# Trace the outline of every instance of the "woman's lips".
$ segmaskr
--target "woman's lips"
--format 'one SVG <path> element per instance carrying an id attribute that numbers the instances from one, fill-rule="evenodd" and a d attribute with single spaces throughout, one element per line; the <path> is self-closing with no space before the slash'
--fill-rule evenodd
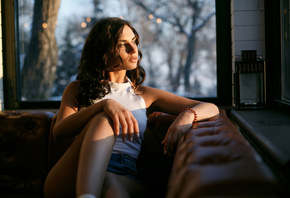
<path id="1" fill-rule="evenodd" d="M 138 58 L 137 57 L 133 57 L 129 59 L 129 61 L 134 63 L 137 62 Z"/>

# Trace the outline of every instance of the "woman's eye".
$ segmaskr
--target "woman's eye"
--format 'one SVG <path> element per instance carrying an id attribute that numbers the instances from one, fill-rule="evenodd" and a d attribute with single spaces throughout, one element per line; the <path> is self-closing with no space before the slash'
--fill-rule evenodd
<path id="1" fill-rule="evenodd" d="M 126 48 L 132 46 L 137 46 L 137 41 L 136 40 L 132 41 L 129 45 L 129 43 L 122 43 L 118 44 L 118 48 Z"/>

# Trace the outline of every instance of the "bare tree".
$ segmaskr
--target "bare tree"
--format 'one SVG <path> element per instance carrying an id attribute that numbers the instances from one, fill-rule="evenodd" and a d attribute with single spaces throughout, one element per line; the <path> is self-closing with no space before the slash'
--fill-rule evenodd
<path id="1" fill-rule="evenodd" d="M 101 7 L 101 0 L 92 0 L 94 8 L 94 13 L 96 14 L 103 11 Z"/>
<path id="2" fill-rule="evenodd" d="M 74 43 L 72 42 L 75 35 L 79 34 L 77 26 L 79 26 L 80 22 L 76 20 L 72 20 L 68 19 L 67 22 L 68 20 L 66 27 L 64 36 L 62 39 L 63 41 L 61 45 L 59 45 L 59 49 L 58 64 L 56 74 L 56 78 L 54 82 L 54 88 L 53 95 L 55 96 L 61 96 L 66 86 L 70 83 L 71 79 L 77 72 L 77 68 L 81 51 L 79 51 L 77 46 L 81 44 L 79 43 Z"/>
<path id="3" fill-rule="evenodd" d="M 19 53 L 22 54 L 27 50 L 29 43 L 29 31 L 27 31 L 28 27 L 28 25 L 23 18 L 24 17 L 19 17 L 19 43 L 21 43 L 21 45 L 19 47 Z M 32 12 L 33 14 L 33 2 L 32 2 L 28 0 L 24 0 L 19 2 L 19 10 L 21 16 L 29 16 Z"/>
<path id="4" fill-rule="evenodd" d="M 33 22 L 31 32 L 31 37 L 27 53 L 25 59 L 23 69 L 23 84 L 22 95 L 25 99 L 30 100 L 48 100 L 51 95 L 53 82 L 55 78 L 55 74 L 57 65 L 58 50 L 55 37 L 55 31 L 57 20 L 58 12 L 60 5 L 60 0 L 36 0 L 34 6 L 34 11 Z"/>
<path id="5" fill-rule="evenodd" d="M 195 0 L 179 1 L 154 1 L 153 5 L 147 5 L 140 0 L 134 0 L 135 3 L 142 8 L 147 12 L 155 17 L 160 19 L 164 22 L 169 24 L 177 28 L 179 33 L 185 35 L 187 39 L 187 45 L 184 49 L 184 53 L 186 53 L 186 60 L 184 65 L 179 65 L 179 69 L 183 69 L 184 83 L 186 92 L 191 89 L 190 81 L 191 69 L 195 56 L 197 32 L 203 28 L 211 18 L 215 15 L 214 11 L 209 13 L 204 16 L 201 14 L 206 4 L 204 1 Z M 170 64 L 171 60 L 170 59 L 172 51 L 169 51 L 168 59 L 169 65 L 170 70 L 172 66 Z M 180 73 L 175 77 L 181 77 Z M 158 12 L 159 10 L 163 10 L 163 12 Z M 175 81 L 179 81 L 179 79 L 174 79 Z"/>
<path id="6" fill-rule="evenodd" d="M 167 65 L 169 69 L 168 74 L 168 79 L 170 84 L 171 90 L 171 91 L 176 92 L 180 85 L 180 80 L 183 73 L 184 65 L 185 51 L 183 47 L 184 39 L 178 37 L 172 33 L 166 36 L 165 35 L 160 38 L 159 44 L 162 48 L 165 53 L 165 58 Z"/>
<path id="7" fill-rule="evenodd" d="M 153 24 L 144 17 L 140 17 L 136 23 L 136 27 L 140 30 L 140 34 L 142 34 L 142 41 L 140 47 L 143 57 L 143 59 L 142 64 L 145 60 L 146 62 L 146 71 L 147 75 L 146 76 L 148 84 L 146 85 L 153 87 L 158 87 L 157 80 L 156 80 L 160 75 L 159 66 L 155 66 L 156 62 L 154 59 L 154 51 L 151 49 L 156 47 L 156 45 L 159 45 L 159 42 L 162 29 L 161 30 L 158 26 L 154 28 L 154 31 L 151 31 L 148 27 Z M 142 16 L 147 13 L 141 13 L 139 12 L 141 16 Z"/>

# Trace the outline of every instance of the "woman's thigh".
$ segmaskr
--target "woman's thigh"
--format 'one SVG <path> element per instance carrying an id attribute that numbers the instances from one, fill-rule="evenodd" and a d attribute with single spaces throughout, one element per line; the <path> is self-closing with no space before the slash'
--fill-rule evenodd
<path id="1" fill-rule="evenodd" d="M 75 197 L 76 182 L 78 166 L 79 156 L 83 140 L 86 134 L 88 128 L 93 124 L 96 119 L 100 119 L 104 118 L 108 120 L 109 118 L 104 113 L 100 113 L 91 119 L 87 124 L 79 135 L 75 139 L 71 145 L 49 173 L 46 179 L 44 189 L 44 193 L 45 197 L 49 198 L 51 197 L 55 198 L 60 197 Z M 111 153 L 107 154 L 110 155 Z"/>
<path id="2" fill-rule="evenodd" d="M 145 190 L 142 184 L 139 182 L 130 178 L 125 176 L 119 175 L 109 172 L 107 172 L 106 175 L 101 196 L 103 198 L 145 198 L 146 196 Z"/>

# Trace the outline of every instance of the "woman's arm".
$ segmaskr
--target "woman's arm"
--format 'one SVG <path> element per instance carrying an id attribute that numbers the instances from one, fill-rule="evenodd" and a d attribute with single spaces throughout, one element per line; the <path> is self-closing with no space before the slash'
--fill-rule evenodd
<path id="1" fill-rule="evenodd" d="M 109 99 L 103 100 L 84 109 L 78 112 L 78 105 L 76 100 L 76 96 L 79 84 L 80 83 L 76 81 L 69 84 L 65 90 L 63 94 L 62 100 L 55 125 L 53 129 L 53 136 L 56 140 L 65 138 L 69 138 L 78 135 L 92 117 L 99 113 L 104 111 L 112 120 L 114 124 L 114 130 L 116 135 L 119 135 L 119 127 L 121 124 L 123 133 L 122 132 L 123 140 L 128 132 L 130 138 L 135 131 L 137 137 L 139 132 L 138 123 L 130 111 L 129 111 L 119 103 L 114 100 Z"/>
<path id="2" fill-rule="evenodd" d="M 71 83 L 66 87 L 66 88 L 63 94 L 60 108 L 57 117 L 57 119 L 52 132 L 54 139 L 59 140 L 57 139 L 69 138 L 78 135 L 87 123 L 93 116 L 102 111 L 103 107 L 103 103 L 98 103 L 97 105 L 93 105 L 82 111 L 78 111 L 78 105 L 76 100 L 76 96 L 79 84 L 80 83 L 76 81 Z"/>
<path id="3" fill-rule="evenodd" d="M 149 112 L 158 111 L 164 112 L 169 114 L 178 115 L 185 108 L 191 108 L 196 112 L 197 116 L 197 121 L 205 120 L 210 118 L 218 114 L 219 112 L 217 106 L 211 103 L 207 103 L 199 101 L 186 98 L 173 94 L 169 92 L 149 87 L 141 86 L 138 91 L 137 93 L 143 97 L 146 103 Z"/>
<path id="4" fill-rule="evenodd" d="M 147 87 L 140 87 L 139 94 L 143 97 L 150 112 L 151 111 L 160 111 L 171 114 L 178 115 L 175 120 L 169 128 L 166 136 L 163 142 L 164 144 L 164 153 L 172 154 L 175 150 L 177 143 L 184 133 L 186 133 L 192 126 L 192 121 L 200 121 L 208 119 L 219 114 L 219 111 L 217 106 L 211 103 L 207 103 L 182 97 L 171 93 L 153 88 Z M 194 111 L 181 111 L 185 108 L 189 108 Z"/>

